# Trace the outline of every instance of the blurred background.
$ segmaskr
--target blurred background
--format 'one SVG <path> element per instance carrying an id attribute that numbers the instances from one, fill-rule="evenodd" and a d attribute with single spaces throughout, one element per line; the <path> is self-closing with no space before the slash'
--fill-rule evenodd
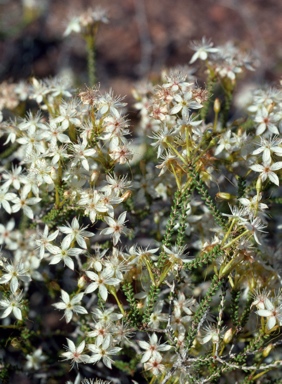
<path id="1" fill-rule="evenodd" d="M 133 83 L 144 77 L 154 76 L 161 68 L 188 64 L 193 52 L 189 46 L 191 40 L 200 40 L 204 36 L 211 39 L 216 46 L 231 40 L 246 50 L 252 50 L 260 60 L 260 68 L 254 73 L 249 73 L 249 80 L 258 83 L 273 83 L 280 79 L 282 71 L 282 0 L 161 0 L 157 1 L 147 0 L 67 0 L 0 0 L 0 80 L 16 81 L 34 76 L 39 78 L 62 74 L 74 76 L 77 84 L 87 84 L 87 74 L 86 51 L 83 39 L 75 33 L 63 38 L 64 32 L 71 18 L 80 14 L 91 7 L 101 6 L 107 10 L 110 23 L 101 25 L 97 38 L 97 78 L 104 88 L 112 87 L 117 94 L 130 94 Z"/>

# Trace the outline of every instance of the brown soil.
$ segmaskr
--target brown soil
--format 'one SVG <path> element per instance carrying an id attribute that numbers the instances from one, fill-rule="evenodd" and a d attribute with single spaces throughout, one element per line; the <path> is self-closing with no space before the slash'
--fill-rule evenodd
<path id="1" fill-rule="evenodd" d="M 282 2 L 278 0 L 167 0 L 121 0 L 117 1 L 109 0 L 92 1 L 71 0 L 67 1 L 55 0 L 41 0 L 35 4 L 41 4 L 42 9 L 37 10 L 37 14 L 32 15 L 25 10 L 19 0 L 2 0 L 0 7 L 0 79 L 17 80 L 31 76 L 44 77 L 54 75 L 71 68 L 81 85 L 87 82 L 85 46 L 83 40 L 74 34 L 65 38 L 61 37 L 71 16 L 78 15 L 89 7 L 99 5 L 108 10 L 110 21 L 109 25 L 102 25 L 97 37 L 97 68 L 98 78 L 105 88 L 111 86 L 120 94 L 128 94 L 133 82 L 152 73 L 157 73 L 165 66 L 173 66 L 179 64 L 187 64 L 192 54 L 189 44 L 192 40 L 199 40 L 204 36 L 211 38 L 216 45 L 232 40 L 247 50 L 252 49 L 260 57 L 261 65 L 259 70 L 252 75 L 256 82 L 275 81 L 281 76 L 282 62 L 282 48 L 281 44 L 282 26 Z"/>

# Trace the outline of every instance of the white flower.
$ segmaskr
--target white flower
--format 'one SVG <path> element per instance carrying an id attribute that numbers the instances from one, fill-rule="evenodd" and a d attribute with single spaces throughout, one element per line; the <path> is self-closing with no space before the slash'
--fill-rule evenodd
<path id="1" fill-rule="evenodd" d="M 48 125 L 48 129 L 43 132 L 42 134 L 42 138 L 43 138 L 49 142 L 51 148 L 52 147 L 56 147 L 58 143 L 58 142 L 65 143 L 70 143 L 71 141 L 68 135 L 64 133 L 63 132 L 68 128 L 66 128 L 62 125 L 58 125 L 56 120 L 52 120 L 51 119 Z"/>
<path id="2" fill-rule="evenodd" d="M 251 306 L 251 307 L 256 306 L 258 310 L 259 309 L 265 309 L 265 301 L 268 297 L 270 293 L 270 292 L 265 289 L 261 290 L 257 290 L 253 292 L 254 301 L 253 302 Z"/>
<path id="3" fill-rule="evenodd" d="M 20 197 L 15 197 L 14 201 L 13 199 L 14 206 L 13 204 L 12 211 L 13 213 L 17 212 L 21 209 L 22 209 L 24 213 L 28 218 L 32 219 L 34 218 L 34 214 L 32 209 L 31 209 L 29 205 L 34 205 L 41 201 L 41 198 L 37 198 L 33 197 L 31 198 L 27 198 L 27 194 L 28 195 L 25 190 L 22 190 Z"/>
<path id="4" fill-rule="evenodd" d="M 74 239 L 83 249 L 87 249 L 87 245 L 85 239 L 83 238 L 88 238 L 94 236 L 94 233 L 85 230 L 88 226 L 80 228 L 79 223 L 76 217 L 74 217 L 70 225 L 68 222 L 68 226 L 60 226 L 58 227 L 61 232 L 68 235 L 64 238 L 63 243 L 65 247 L 69 247 Z"/>
<path id="5" fill-rule="evenodd" d="M 238 65 L 237 61 L 232 58 L 225 58 L 225 60 L 223 64 L 217 66 L 216 71 L 220 76 L 222 78 L 226 77 L 233 81 L 236 79 L 236 74 L 242 72 L 242 68 Z"/>
<path id="6" fill-rule="evenodd" d="M 192 57 L 190 61 L 190 64 L 194 63 L 198 58 L 202 60 L 206 60 L 208 56 L 208 53 L 213 53 L 218 52 L 218 48 L 213 48 L 213 43 L 205 39 L 207 38 L 203 37 L 201 43 L 196 43 L 195 41 L 192 45 L 192 49 L 196 51 Z"/>
<path id="7" fill-rule="evenodd" d="M 52 241 L 56 239 L 59 233 L 59 230 L 57 230 L 49 235 L 49 229 L 47 225 L 46 224 L 44 230 L 42 234 L 39 234 L 41 238 L 40 239 L 35 241 L 35 242 L 39 249 L 39 255 L 42 260 L 43 256 L 44 258 L 45 250 L 51 251 L 50 250 L 54 249 L 54 245 L 51 244 Z"/>
<path id="8" fill-rule="evenodd" d="M 203 327 L 202 333 L 204 334 L 201 339 L 201 343 L 204 344 L 209 343 L 207 342 L 212 341 L 212 343 L 218 343 L 220 339 L 219 334 L 219 330 L 216 325 L 217 324 L 208 324 L 207 326 Z"/>
<path id="9" fill-rule="evenodd" d="M 9 299 L 4 299 L 0 300 L 0 307 L 5 310 L 4 311 L 1 316 L 0 318 L 4 318 L 10 315 L 11 311 L 17 320 L 22 320 L 21 305 L 22 293 L 17 293 L 19 294 L 12 294 Z"/>
<path id="10" fill-rule="evenodd" d="M 88 313 L 86 309 L 80 305 L 77 304 L 81 301 L 84 294 L 80 293 L 74 296 L 70 299 L 69 295 L 66 291 L 62 290 L 61 289 L 61 294 L 62 302 L 56 303 L 52 305 L 58 309 L 63 310 L 65 311 L 64 315 L 68 324 L 71 320 L 73 315 L 73 312 L 81 314 L 86 314 Z"/>
<path id="11" fill-rule="evenodd" d="M 81 164 L 86 171 L 89 171 L 90 168 L 89 163 L 89 158 L 91 159 L 96 153 L 96 149 L 92 148 L 85 149 L 88 145 L 88 141 L 87 140 L 83 140 L 83 141 L 77 144 L 72 144 L 72 145 L 71 149 L 74 155 L 72 162 L 72 166 L 76 166 L 76 165 L 81 163 Z"/>
<path id="12" fill-rule="evenodd" d="M 276 325 L 276 323 L 281 326 L 282 324 L 282 304 L 279 304 L 281 305 L 275 307 L 268 298 L 264 298 L 264 303 L 265 309 L 260 309 L 255 313 L 259 315 L 259 316 L 266 317 L 267 319 L 267 329 L 270 330 Z"/>
<path id="13" fill-rule="evenodd" d="M 160 164 L 155 167 L 161 169 L 161 170 L 158 176 L 160 176 L 166 172 L 167 170 L 171 170 L 172 167 L 177 166 L 178 162 L 177 158 L 176 156 L 171 154 L 168 152 L 165 153 L 165 154 L 160 157 L 162 158 L 160 159 L 165 160 Z"/>
<path id="14" fill-rule="evenodd" d="M 73 32 L 78 33 L 82 32 L 81 31 L 80 17 L 75 17 L 73 18 L 72 18 L 67 26 L 67 27 L 63 35 L 66 36 L 67 36 Z"/>
<path id="15" fill-rule="evenodd" d="M 3 266 L 4 270 L 8 273 L 4 273 L 1 277 L 0 280 L 0 284 L 5 284 L 9 282 L 10 282 L 10 287 L 11 291 L 13 294 L 17 291 L 19 284 L 18 278 L 19 279 L 27 284 L 31 279 L 23 264 L 24 263 L 16 263 L 14 264 L 7 264 Z"/>
<path id="16" fill-rule="evenodd" d="M 42 365 L 41 363 L 45 361 L 48 358 L 42 354 L 42 350 L 43 349 L 39 348 L 36 350 L 31 354 L 28 354 L 26 357 L 27 361 L 25 365 L 26 370 L 27 369 L 31 369 L 38 370 L 40 369 Z"/>
<path id="17" fill-rule="evenodd" d="M 269 140 L 263 137 L 261 137 L 261 142 L 258 148 L 252 152 L 253 155 L 257 155 L 261 153 L 262 153 L 262 159 L 264 163 L 272 161 L 271 160 L 271 154 L 272 152 L 276 154 L 278 156 L 282 156 L 282 147 L 278 146 L 280 145 L 282 140 L 275 137 Z"/>
<path id="18" fill-rule="evenodd" d="M 171 346 L 166 344 L 160 344 L 159 345 L 157 336 L 154 332 L 149 338 L 150 343 L 143 341 L 138 341 L 138 345 L 139 344 L 141 348 L 145 350 L 145 352 L 141 360 L 141 364 L 142 363 L 146 362 L 153 357 L 160 356 L 161 358 L 161 354 L 159 352 L 167 351 L 167 350 L 171 349 Z"/>
<path id="19" fill-rule="evenodd" d="M 88 193 L 89 192 L 83 192 L 79 201 L 78 200 L 78 205 L 83 206 L 85 210 L 85 214 L 89 215 L 89 218 L 93 224 L 96 220 L 96 215 L 100 213 L 104 213 L 108 211 L 108 209 L 102 201 L 102 197 L 98 192 L 97 190 L 92 190 Z"/>
<path id="20" fill-rule="evenodd" d="M 2 188 L 5 188 L 10 186 L 11 184 L 17 190 L 21 189 L 20 188 L 20 184 L 23 183 L 24 178 L 22 174 L 22 167 L 20 166 L 17 167 L 12 164 L 11 172 L 5 171 L 2 176 L 4 180 L 6 180 L 2 186 Z"/>
<path id="21" fill-rule="evenodd" d="M 113 92 L 111 89 L 110 91 L 101 96 L 98 101 L 98 111 L 100 116 L 105 115 L 109 113 L 110 115 L 115 116 L 119 116 L 120 114 L 118 110 L 118 109 L 122 108 L 127 104 L 121 101 L 125 98 L 124 97 L 118 96 L 114 96 Z"/>
<path id="22" fill-rule="evenodd" d="M 115 246 L 118 242 L 122 233 L 125 233 L 125 230 L 124 225 L 126 216 L 126 212 L 122 212 L 119 216 L 117 220 L 115 220 L 111 217 L 107 215 L 104 219 L 109 226 L 109 227 L 102 230 L 100 234 L 107 235 L 112 235 L 113 237 L 113 243 Z"/>
<path id="23" fill-rule="evenodd" d="M 254 120 L 255 122 L 259 124 L 256 130 L 256 135 L 260 135 L 266 131 L 264 130 L 267 130 L 276 135 L 279 135 L 279 132 L 277 126 L 271 121 L 275 120 L 273 118 L 273 114 L 269 114 L 268 110 L 264 107 L 263 108 L 259 110 Z"/>
<path id="24" fill-rule="evenodd" d="M 14 199 L 18 197 L 17 196 L 15 193 L 9 193 L 8 190 L 8 186 L 2 186 L 0 189 L 0 209 L 2 205 L 3 207 L 7 213 L 11 214 L 12 211 L 11 208 L 9 201 L 14 201 Z"/>
<path id="25" fill-rule="evenodd" d="M 184 293 L 180 291 L 176 300 L 173 300 L 174 308 L 174 313 L 177 314 L 182 314 L 183 312 L 190 316 L 190 320 L 193 313 L 194 311 L 195 313 L 195 308 L 197 304 L 196 300 L 191 298 L 187 299 Z"/>
<path id="26" fill-rule="evenodd" d="M 173 133 L 172 129 L 165 124 L 164 124 L 161 129 L 156 132 L 153 132 L 153 136 L 148 136 L 152 139 L 157 141 L 151 143 L 152 146 L 158 148 L 157 157 L 159 158 L 167 147 L 167 142 L 173 142 L 175 136 Z"/>
<path id="27" fill-rule="evenodd" d="M 43 117 L 41 113 L 42 112 L 37 112 L 35 116 L 33 116 L 33 114 L 30 110 L 28 113 L 27 111 L 27 116 L 23 120 L 18 126 L 18 128 L 22 131 L 28 131 L 29 134 L 34 134 L 37 128 L 46 129 L 46 125 L 43 122 Z"/>
<path id="28" fill-rule="evenodd" d="M 124 257 L 125 256 L 114 247 L 111 255 L 105 262 L 106 270 L 108 270 L 113 271 L 114 275 L 112 275 L 121 281 L 123 281 L 125 273 L 129 271 L 131 267 L 128 262 Z"/>
<path id="29" fill-rule="evenodd" d="M 182 265 L 183 262 L 189 262 L 192 261 L 188 259 L 184 259 L 181 257 L 187 255 L 184 253 L 186 248 L 185 246 L 181 247 L 176 246 L 172 246 L 171 249 L 170 249 L 165 246 L 163 246 L 163 248 L 168 257 L 170 262 L 177 267 L 176 263 Z"/>
<path id="30" fill-rule="evenodd" d="M 53 247 L 49 249 L 49 252 L 54 255 L 51 258 L 50 264 L 56 264 L 63 260 L 64 264 L 68 266 L 70 269 L 74 270 L 74 263 L 71 257 L 78 257 L 83 251 L 82 249 L 78 248 L 69 248 L 68 244 L 67 243 L 63 241 L 61 245 L 61 247 L 53 246 Z"/>
<path id="31" fill-rule="evenodd" d="M 162 358 L 161 355 L 155 355 L 148 361 L 144 364 L 145 371 L 146 370 L 150 370 L 154 376 L 155 376 L 159 375 L 165 371 L 165 367 L 162 363 L 161 365 Z"/>
<path id="32" fill-rule="evenodd" d="M 167 322 L 168 320 L 168 314 L 166 313 L 162 313 L 162 310 L 164 302 L 165 301 L 161 300 L 156 305 L 153 312 L 150 316 L 150 320 L 148 324 L 151 328 L 155 329 L 159 328 L 160 321 L 161 322 Z"/>
<path id="33" fill-rule="evenodd" d="M 102 322 L 97 322 L 99 323 L 95 323 L 93 327 L 93 330 L 89 332 L 87 332 L 87 336 L 93 338 L 95 338 L 95 342 L 97 346 L 98 345 L 102 344 L 104 340 L 107 336 L 111 336 L 114 330 L 114 324 L 112 323 L 107 324 Z"/>
<path id="34" fill-rule="evenodd" d="M 245 212 L 249 214 L 251 216 L 256 216 L 260 214 L 262 216 L 265 214 L 264 211 L 269 208 L 268 207 L 266 204 L 258 202 L 261 200 L 262 196 L 261 192 L 259 195 L 255 195 L 255 196 L 249 199 L 245 198 L 240 198 L 238 199 L 241 204 L 245 207 Z"/>
<path id="35" fill-rule="evenodd" d="M 73 101 L 68 102 L 64 101 L 60 104 L 59 108 L 60 112 L 60 116 L 56 117 L 54 121 L 57 123 L 61 123 L 62 127 L 66 130 L 68 128 L 70 124 L 72 124 L 76 126 L 80 126 L 81 122 L 77 117 L 78 111 L 77 113 L 78 102 L 76 102 L 76 99 L 71 100 Z"/>
<path id="36" fill-rule="evenodd" d="M 110 156 L 114 161 L 120 163 L 118 164 L 122 164 L 129 163 L 130 159 L 131 161 L 133 157 L 133 154 L 131 150 L 125 145 L 124 145 L 116 147 L 114 150 L 113 149 L 110 153 Z"/>
<path id="37" fill-rule="evenodd" d="M 6 227 L 2 224 L 0 224 L 0 245 L 5 244 L 6 244 L 9 250 L 17 248 L 17 244 L 15 242 L 15 230 L 14 232 L 15 225 L 15 221 L 16 220 L 12 219 L 6 223 Z"/>
<path id="38" fill-rule="evenodd" d="M 97 319 L 99 323 L 101 322 L 104 324 L 112 324 L 123 317 L 123 315 L 119 313 L 114 312 L 115 308 L 113 307 L 110 308 L 103 311 L 102 311 L 98 308 L 94 308 L 94 310 L 92 312 L 95 318 L 96 319 Z"/>
<path id="39" fill-rule="evenodd" d="M 64 360 L 72 360 L 71 365 L 72 369 L 76 363 L 77 366 L 80 363 L 87 363 L 89 359 L 88 355 L 82 353 L 84 350 L 85 346 L 85 342 L 84 340 L 80 343 L 78 347 L 76 347 L 74 343 L 69 339 L 67 338 L 68 347 L 64 347 L 68 350 L 67 351 L 61 354 L 67 359 Z"/>
<path id="40" fill-rule="evenodd" d="M 126 180 L 126 176 L 119 177 L 115 174 L 111 175 L 107 175 L 106 178 L 108 185 L 103 188 L 102 190 L 108 191 L 109 190 L 114 192 L 116 196 L 120 196 L 120 194 L 124 192 L 124 190 L 130 187 L 131 183 L 131 182 Z"/>
<path id="41" fill-rule="evenodd" d="M 31 155 L 34 151 L 37 155 L 42 154 L 46 152 L 46 148 L 42 140 L 44 131 L 40 133 L 36 131 L 34 134 L 28 133 L 30 134 L 24 133 L 22 133 L 22 136 L 17 139 L 17 142 L 22 145 L 22 150 L 25 154 L 27 156 Z"/>
<path id="42" fill-rule="evenodd" d="M 174 96 L 174 99 L 176 102 L 174 106 L 171 110 L 171 114 L 175 114 L 181 111 L 182 111 L 182 116 L 186 116 L 189 115 L 189 110 L 192 109 L 197 109 L 202 108 L 202 105 L 196 101 L 192 99 L 193 95 L 191 91 L 187 91 L 182 97 L 179 93 Z"/>
<path id="43" fill-rule="evenodd" d="M 215 153 L 215 157 L 216 156 L 222 152 L 224 150 L 228 151 L 229 153 L 232 147 L 231 130 L 227 130 L 224 135 L 222 135 L 218 143 L 218 145 L 216 149 L 214 155 Z"/>
<path id="44" fill-rule="evenodd" d="M 102 359 L 103 363 L 109 368 L 111 369 L 112 367 L 113 360 L 108 356 L 112 355 L 116 355 L 121 349 L 120 347 L 112 347 L 111 344 L 111 336 L 107 335 L 101 344 L 95 343 L 97 344 L 90 344 L 88 345 L 88 349 L 93 353 L 89 359 L 89 363 L 95 363 L 100 360 Z"/>
<path id="45" fill-rule="evenodd" d="M 268 177 L 269 180 L 278 186 L 279 186 L 279 179 L 275 172 L 273 171 L 276 171 L 282 168 L 282 162 L 272 163 L 274 164 L 270 165 L 271 161 L 271 160 L 264 162 L 263 165 L 257 164 L 250 166 L 251 169 L 256 172 L 260 172 L 260 177 L 263 183 Z"/>
<path id="46" fill-rule="evenodd" d="M 106 286 L 109 285 L 115 285 L 120 283 L 120 280 L 112 277 L 114 272 L 112 271 L 107 270 L 103 270 L 101 273 L 97 274 L 91 271 L 86 271 L 86 274 L 93 282 L 86 288 L 85 293 L 90 293 L 94 291 L 98 288 L 99 288 L 99 293 L 104 301 L 106 301 L 108 296 L 108 291 Z"/>
<path id="47" fill-rule="evenodd" d="M 262 244 L 261 243 L 258 237 L 259 232 L 263 232 L 266 233 L 266 231 L 262 230 L 268 226 L 264 225 L 259 217 L 257 217 L 255 218 L 250 220 L 250 222 L 244 219 L 240 222 L 238 223 L 242 225 L 253 234 L 255 240 L 258 244 Z"/>
<path id="48" fill-rule="evenodd" d="M 52 176 L 53 176 L 52 172 L 54 171 L 54 168 L 49 165 L 49 162 L 44 159 L 38 159 L 31 165 L 30 170 L 30 174 L 34 174 L 36 182 L 40 187 L 40 185 L 45 183 L 50 185 L 55 183 L 54 182 Z M 56 179 L 57 175 L 55 175 Z"/>
<path id="49" fill-rule="evenodd" d="M 117 138 L 121 139 L 124 136 L 129 134 L 128 125 L 129 127 L 128 121 L 125 117 L 120 115 L 116 113 L 117 114 L 115 114 L 111 116 L 107 116 L 104 121 L 105 126 L 101 140 L 109 140 L 114 142 L 117 140 L 113 140 Z M 110 143 L 110 147 L 112 148 L 112 144 Z"/>
<path id="50" fill-rule="evenodd" d="M 232 205 L 228 204 L 231 212 L 231 214 L 222 213 L 223 216 L 226 216 L 233 219 L 240 220 L 238 219 L 244 220 L 244 218 L 247 214 L 248 213 L 246 207 L 230 206 Z"/>

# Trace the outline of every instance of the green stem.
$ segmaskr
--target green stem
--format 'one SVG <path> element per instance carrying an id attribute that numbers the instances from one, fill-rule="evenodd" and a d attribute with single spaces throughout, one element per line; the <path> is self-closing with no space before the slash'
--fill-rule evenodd
<path id="1" fill-rule="evenodd" d="M 182 162 L 186 165 L 188 165 L 187 161 L 183 158 L 183 157 L 177 150 L 174 146 L 167 141 L 166 142 L 166 143 L 172 150 L 181 161 L 182 159 Z"/>
<path id="2" fill-rule="evenodd" d="M 221 243 L 221 245 L 223 245 L 229 236 L 234 225 L 236 221 L 237 220 L 233 218 L 231 222 L 230 226 L 223 239 Z"/>
<path id="3" fill-rule="evenodd" d="M 194 340 L 197 334 L 198 330 L 198 326 L 202 319 L 205 313 L 208 309 L 211 301 L 217 291 L 220 287 L 222 283 L 222 282 L 217 275 L 214 275 L 209 288 L 205 296 L 201 301 L 194 315 L 192 326 L 189 330 L 188 335 L 186 340 L 186 344 L 187 352 L 191 349 Z"/>
<path id="4" fill-rule="evenodd" d="M 123 316 L 125 316 L 125 312 L 122 305 L 119 300 L 116 293 L 115 289 L 112 287 L 110 287 L 108 288 L 110 293 L 114 296 L 120 310 Z"/>
<path id="5" fill-rule="evenodd" d="M 224 249 L 230 247 L 232 244 L 242 237 L 248 233 L 249 233 L 249 230 L 247 230 L 245 231 L 238 236 L 232 240 L 221 249 Z"/>
<path id="6" fill-rule="evenodd" d="M 216 112 L 215 115 L 213 125 L 213 131 L 215 134 L 217 130 L 218 120 L 218 112 Z"/>
<path id="7" fill-rule="evenodd" d="M 94 36 L 89 34 L 85 37 L 86 41 L 87 51 L 87 58 L 88 70 L 88 74 L 89 86 L 91 87 L 95 85 L 96 81 L 96 77 L 95 72 L 96 72 L 95 63 L 95 38 Z"/>
<path id="8" fill-rule="evenodd" d="M 148 261 L 145 257 L 144 261 L 145 259 L 145 262 L 148 272 L 150 276 L 151 281 L 153 285 L 156 285 L 153 273 L 152 272 L 149 260 Z"/>

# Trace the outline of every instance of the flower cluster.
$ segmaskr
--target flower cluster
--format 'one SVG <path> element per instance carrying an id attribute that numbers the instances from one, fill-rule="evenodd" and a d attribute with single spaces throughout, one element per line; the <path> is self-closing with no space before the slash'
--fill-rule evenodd
<path id="1" fill-rule="evenodd" d="M 140 120 L 135 128 L 130 126 L 124 98 L 102 90 L 98 85 L 74 92 L 68 83 L 61 79 L 43 80 L 32 79 L 30 84 L 13 85 L 11 96 L 16 102 L 1 101 L 0 127 L 5 147 L 1 156 L 0 203 L 0 242 L 2 253 L 0 263 L 0 303 L 2 327 L 20 333 L 19 340 L 9 337 L 5 343 L 13 346 L 0 351 L 7 371 L 11 364 L 15 370 L 21 365 L 34 377 L 60 381 L 63 373 L 77 384 L 104 383 L 100 380 L 88 379 L 89 375 L 114 380 L 111 369 L 130 375 L 136 383 L 142 373 L 148 382 L 175 383 L 197 383 L 242 381 L 250 383 L 260 377 L 261 383 L 275 382 L 281 362 L 281 343 L 272 341 L 282 326 L 281 274 L 281 216 L 276 212 L 281 203 L 280 191 L 282 143 L 282 88 L 255 91 L 241 119 L 230 119 L 230 108 L 235 86 L 244 68 L 253 69 L 253 62 L 232 45 L 217 47 L 205 39 L 201 43 L 193 43 L 192 65 L 199 59 L 207 66 L 208 89 L 199 88 L 192 68 L 188 66 L 164 71 L 158 84 L 139 84 L 133 92 Z M 80 32 L 106 19 L 102 12 L 91 11 L 72 22 L 65 33 Z M 68 364 L 80 372 L 71 377 Z M 4 83 L 1 93 L 8 99 Z M 217 95 L 216 84 L 223 88 Z"/>

